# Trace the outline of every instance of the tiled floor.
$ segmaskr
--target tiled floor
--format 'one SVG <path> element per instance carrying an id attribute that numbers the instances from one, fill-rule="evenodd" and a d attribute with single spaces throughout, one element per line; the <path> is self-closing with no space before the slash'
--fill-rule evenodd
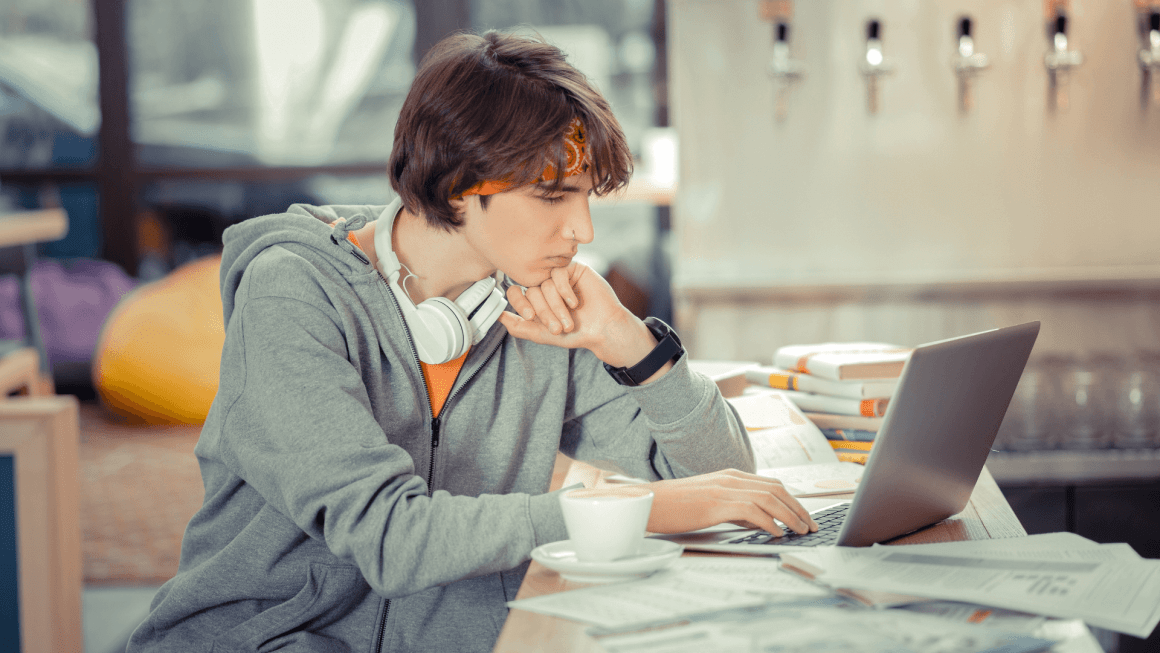
<path id="1" fill-rule="evenodd" d="M 83 623 L 84 653 L 123 653 L 130 635 L 140 622 L 147 616 L 150 603 L 158 587 L 124 587 L 88 586 L 83 591 Z"/>

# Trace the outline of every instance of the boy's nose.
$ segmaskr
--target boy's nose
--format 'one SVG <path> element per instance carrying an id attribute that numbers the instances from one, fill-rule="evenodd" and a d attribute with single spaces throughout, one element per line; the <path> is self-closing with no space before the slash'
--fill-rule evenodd
<path id="1" fill-rule="evenodd" d="M 592 242 L 594 235 L 594 229 L 592 223 L 588 202 L 584 201 L 582 208 L 578 208 L 569 218 L 562 231 L 565 238 L 577 241 L 578 243 L 585 244 Z"/>

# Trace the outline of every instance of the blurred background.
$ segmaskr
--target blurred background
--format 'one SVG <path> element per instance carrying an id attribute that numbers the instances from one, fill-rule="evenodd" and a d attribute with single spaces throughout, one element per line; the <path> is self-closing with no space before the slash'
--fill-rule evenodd
<path id="1" fill-rule="evenodd" d="M 908 346 L 1033 319 L 1044 324 L 1035 352 L 1001 430 L 989 467 L 1029 533 L 1069 530 L 1100 541 L 1127 541 L 1145 557 L 1160 557 L 1160 529 L 1152 519 L 1160 495 L 1160 0 L 235 0 L 0 0 L 0 216 L 64 216 L 68 233 L 1 242 L 0 337 L 39 348 L 41 380 L 80 399 L 83 480 L 109 484 L 81 513 L 85 542 L 86 622 L 126 601 L 121 621 L 139 620 L 140 600 L 175 570 L 174 539 L 201 501 L 195 467 L 189 477 L 197 489 L 145 510 L 138 495 L 132 518 L 102 508 L 169 465 L 184 465 L 215 387 L 221 333 L 215 262 L 224 228 L 249 217 L 282 211 L 292 203 L 382 204 L 394 197 L 384 173 L 397 114 L 421 57 L 438 39 L 458 29 L 534 31 L 561 48 L 610 100 L 637 159 L 637 175 L 624 195 L 593 202 L 596 241 L 581 254 L 608 278 L 630 310 L 674 322 L 693 358 L 765 363 L 780 345 L 832 341 L 882 341 Z M 117 644 L 127 626 L 111 616 L 88 648 L 97 653 Z M 1159 643 L 1106 636 L 1106 650 L 1144 650 Z M 139 528 L 144 544 L 122 547 L 126 528 Z M 132 567 L 144 547 L 157 568 Z"/>

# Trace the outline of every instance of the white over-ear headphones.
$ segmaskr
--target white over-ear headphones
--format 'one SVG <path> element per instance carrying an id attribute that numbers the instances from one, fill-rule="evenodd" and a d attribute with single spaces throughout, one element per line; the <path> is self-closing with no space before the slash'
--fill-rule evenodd
<path id="1" fill-rule="evenodd" d="M 396 200 L 378 218 L 375 230 L 374 243 L 377 263 L 398 303 L 411 333 L 421 361 L 428 364 L 442 364 L 460 357 L 483 338 L 507 305 L 507 301 L 495 278 L 489 277 L 475 283 L 457 297 L 454 302 L 444 297 L 433 297 L 414 305 L 400 280 L 401 263 L 392 248 L 393 223 L 402 204 Z"/>

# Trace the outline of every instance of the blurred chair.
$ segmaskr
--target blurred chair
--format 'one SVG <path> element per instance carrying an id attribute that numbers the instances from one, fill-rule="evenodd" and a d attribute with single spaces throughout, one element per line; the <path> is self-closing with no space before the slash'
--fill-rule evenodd
<path id="1" fill-rule="evenodd" d="M 11 393 L 22 390 L 33 396 L 54 394 L 51 371 L 41 330 L 31 283 L 31 272 L 36 259 L 36 243 L 56 240 L 67 234 L 68 224 L 66 213 L 60 208 L 4 214 L 0 214 L 0 275 L 15 274 L 19 281 L 19 293 L 24 330 L 23 340 L 0 340 L 0 401 L 6 399 Z"/>

